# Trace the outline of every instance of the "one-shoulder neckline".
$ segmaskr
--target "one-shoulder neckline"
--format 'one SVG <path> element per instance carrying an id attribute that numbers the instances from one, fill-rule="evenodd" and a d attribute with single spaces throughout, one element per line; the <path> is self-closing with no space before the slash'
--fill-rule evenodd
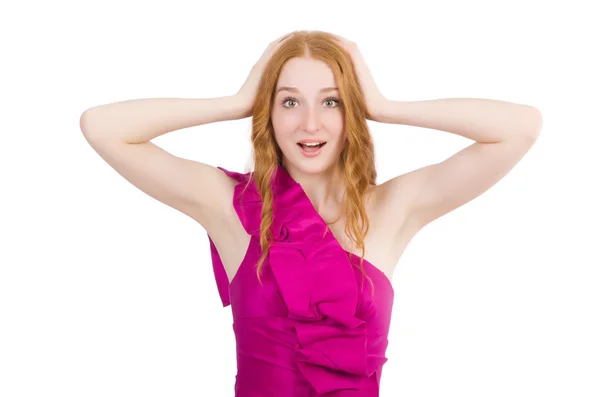
<path id="1" fill-rule="evenodd" d="M 323 223 L 326 227 L 328 231 L 343 251 L 347 254 L 351 254 L 355 258 L 359 259 L 361 257 L 343 248 L 331 230 L 329 226 L 326 222 L 314 207 L 313 205 L 301 184 L 294 180 L 293 178 L 281 164 L 278 164 L 278 169 L 281 173 L 285 175 L 288 180 L 293 184 L 297 186 L 302 193 L 304 199 L 311 203 L 311 207 L 314 213 Z M 394 290 L 392 282 L 385 272 L 363 257 L 363 263 L 367 263 L 372 269 L 386 280 L 386 282 L 391 289 Z"/>

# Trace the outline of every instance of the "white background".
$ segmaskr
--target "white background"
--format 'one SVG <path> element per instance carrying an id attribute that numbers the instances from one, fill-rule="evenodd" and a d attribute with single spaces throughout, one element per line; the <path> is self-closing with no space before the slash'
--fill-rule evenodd
<path id="1" fill-rule="evenodd" d="M 398 264 L 393 279 L 396 297 L 380 396 L 424 397 L 429 396 L 559 396 L 596 397 L 600 395 L 600 275 L 598 189 L 599 97 L 598 24 L 592 1 L 571 1 L 560 7 L 540 1 L 283 2 L 279 1 L 225 2 L 177 1 L 172 2 L 106 1 L 12 3 L 2 6 L 0 24 L 2 47 L 0 156 L 2 176 L 0 262 L 0 397 L 234 396 L 235 348 L 230 308 L 222 309 L 215 284 L 206 233 L 195 221 L 140 192 L 106 164 L 87 143 L 78 127 L 81 113 L 89 107 L 129 99 L 170 97 L 193 98 L 234 95 L 270 41 L 296 29 L 319 29 L 342 35 L 358 44 L 383 94 L 390 99 L 408 101 L 456 97 L 489 98 L 533 105 L 541 110 L 545 121 L 540 139 L 525 158 L 496 186 L 467 205 L 430 224 L 415 237 Z M 375 142 L 379 183 L 410 170 L 445 159 L 472 142 L 442 131 L 369 122 Z M 250 118 L 195 127 L 164 135 L 152 141 L 176 155 L 241 172 L 250 161 Z"/>

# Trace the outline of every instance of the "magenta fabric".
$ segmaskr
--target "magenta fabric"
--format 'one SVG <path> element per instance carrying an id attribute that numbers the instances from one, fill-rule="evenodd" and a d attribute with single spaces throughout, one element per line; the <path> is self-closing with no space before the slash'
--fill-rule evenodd
<path id="1" fill-rule="evenodd" d="M 261 199 L 254 182 L 242 193 L 251 173 L 242 174 L 217 167 L 237 181 L 233 201 L 234 208 L 251 239 L 246 255 L 230 284 L 215 246 L 209 236 L 213 267 L 219 294 L 224 307 L 231 305 L 237 353 L 236 397 L 379 397 L 379 385 L 387 347 L 394 291 L 389 279 L 383 272 L 365 260 L 362 265 L 374 284 L 374 296 L 371 295 L 371 285 L 358 268 L 360 257 L 345 251 L 315 209 L 300 185 L 279 164 L 273 185 L 274 201 L 273 243 L 261 274 L 263 285 L 258 282 L 255 265 L 260 257 Z"/>

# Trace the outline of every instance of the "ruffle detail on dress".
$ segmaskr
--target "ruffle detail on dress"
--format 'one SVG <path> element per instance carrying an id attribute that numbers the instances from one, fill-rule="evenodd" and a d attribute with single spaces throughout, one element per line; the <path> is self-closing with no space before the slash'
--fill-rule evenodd
<path id="1" fill-rule="evenodd" d="M 284 168 L 279 164 L 273 185 L 274 197 L 274 221 L 271 229 L 274 239 L 269 252 L 269 262 L 279 292 L 288 310 L 288 317 L 293 323 L 297 339 L 295 355 L 298 369 L 318 394 L 341 390 L 359 390 L 361 380 L 372 375 L 387 359 L 382 355 L 368 355 L 367 331 L 365 321 L 356 316 L 359 293 L 355 273 L 347 253 L 333 235 L 325 222 L 314 208 L 300 184 L 294 181 Z M 234 206 L 247 232 L 259 237 L 260 224 L 261 200 L 254 183 L 241 195 L 249 174 L 237 174 L 222 170 L 244 182 L 236 185 Z"/>

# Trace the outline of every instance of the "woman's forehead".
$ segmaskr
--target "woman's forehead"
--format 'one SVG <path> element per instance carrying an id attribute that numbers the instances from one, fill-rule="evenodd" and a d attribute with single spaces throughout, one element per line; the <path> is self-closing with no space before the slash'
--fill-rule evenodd
<path id="1" fill-rule="evenodd" d="M 277 90 L 281 87 L 292 87 L 299 92 L 318 92 L 325 88 L 337 87 L 334 74 L 326 63 L 318 60 L 303 58 L 292 58 L 282 67 L 277 86 Z"/>

